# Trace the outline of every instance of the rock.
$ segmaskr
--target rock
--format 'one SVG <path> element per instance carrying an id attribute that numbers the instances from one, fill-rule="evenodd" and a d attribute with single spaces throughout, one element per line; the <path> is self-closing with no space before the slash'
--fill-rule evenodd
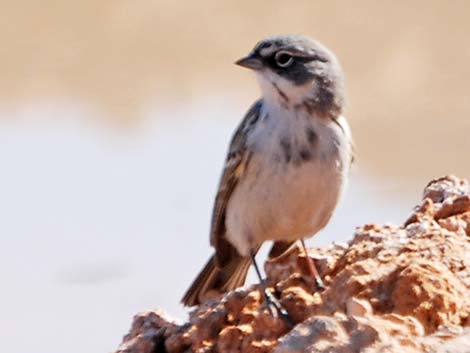
<path id="1" fill-rule="evenodd" d="M 177 323 L 170 319 L 162 311 L 156 310 L 158 311 L 149 311 L 137 314 L 134 318 L 130 332 L 124 337 L 123 341 L 116 352 L 119 353 L 147 353 L 164 351 L 166 338 L 176 333 L 180 327 Z"/>
<path id="2" fill-rule="evenodd" d="M 372 310 L 370 303 L 367 301 L 361 300 L 357 300 L 359 299 L 352 297 L 354 298 L 350 298 L 346 304 L 346 312 L 348 316 L 358 316 L 363 317 L 367 315 L 371 314 Z"/>
<path id="3" fill-rule="evenodd" d="M 467 331 L 466 333 L 451 339 L 447 342 L 443 343 L 438 349 L 437 347 L 436 353 L 470 353 L 470 331 Z"/>
<path id="4" fill-rule="evenodd" d="M 139 314 L 134 319 L 131 329 L 116 352 L 123 353 L 188 352 L 201 353 L 212 352 L 229 353 L 246 352 L 250 353 L 351 352 L 416 353 L 420 352 L 441 353 L 470 353 L 470 223 L 470 198 L 467 181 L 450 176 L 432 180 L 425 189 L 422 202 L 402 226 L 370 224 L 359 227 L 348 244 L 333 244 L 329 247 L 309 249 L 307 255 L 297 248 L 266 263 L 267 282 L 295 323 L 294 327 L 287 327 L 283 321 L 271 316 L 265 306 L 259 286 L 255 285 L 214 297 L 190 313 L 188 322 L 181 324 L 169 319 L 161 311 L 151 311 Z M 306 265 L 308 255 L 314 260 L 327 287 L 323 292 L 314 293 Z"/>
<path id="5" fill-rule="evenodd" d="M 299 324 L 290 332 L 279 340 L 279 343 L 273 351 L 275 353 L 286 353 L 303 352 L 307 349 L 313 352 L 319 349 L 325 349 L 327 350 L 335 346 L 340 346 L 347 341 L 347 334 L 343 327 L 337 319 L 333 317 L 319 316 L 314 316 Z"/>

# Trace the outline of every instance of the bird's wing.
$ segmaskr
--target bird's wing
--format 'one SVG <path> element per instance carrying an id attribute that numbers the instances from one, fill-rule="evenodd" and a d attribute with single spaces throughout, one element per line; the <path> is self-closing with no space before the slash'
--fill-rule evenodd
<path id="1" fill-rule="evenodd" d="M 249 130 L 253 127 L 260 117 L 261 105 L 261 99 L 253 104 L 236 130 L 232 138 L 225 165 L 219 185 L 219 188 L 215 200 L 212 216 L 210 239 L 211 245 L 216 249 L 216 264 L 221 267 L 229 262 L 232 257 L 237 255 L 235 248 L 229 243 L 225 237 L 226 228 L 225 223 L 227 205 L 233 192 L 242 178 L 245 172 L 251 156 L 251 152 L 247 149 L 247 138 Z"/>

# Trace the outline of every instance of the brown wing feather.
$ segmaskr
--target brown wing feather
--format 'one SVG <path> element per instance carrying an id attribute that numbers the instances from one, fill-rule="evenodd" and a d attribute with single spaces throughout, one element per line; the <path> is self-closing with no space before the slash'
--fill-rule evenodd
<path id="1" fill-rule="evenodd" d="M 234 247 L 225 239 L 225 218 L 227 205 L 229 200 L 239 181 L 243 176 L 251 156 L 246 144 L 248 132 L 258 120 L 260 115 L 261 101 L 259 99 L 250 109 L 247 113 L 235 132 L 231 142 L 223 173 L 219 184 L 219 188 L 216 196 L 213 210 L 210 235 L 210 239 L 211 245 L 216 249 L 216 264 L 220 267 L 229 262 L 233 256 L 239 256 Z"/>

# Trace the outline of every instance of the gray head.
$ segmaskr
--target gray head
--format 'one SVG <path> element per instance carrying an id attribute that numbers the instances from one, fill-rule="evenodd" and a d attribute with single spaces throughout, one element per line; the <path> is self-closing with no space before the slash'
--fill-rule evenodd
<path id="1" fill-rule="evenodd" d="M 263 91 L 264 99 L 274 99 L 279 101 L 282 105 L 296 108 L 305 107 L 310 110 L 314 110 L 322 114 L 340 114 L 343 106 L 343 75 L 339 64 L 334 54 L 321 44 L 307 37 L 296 35 L 282 35 L 267 38 L 259 42 L 247 56 L 237 61 L 235 64 L 254 70 L 258 77 Z"/>

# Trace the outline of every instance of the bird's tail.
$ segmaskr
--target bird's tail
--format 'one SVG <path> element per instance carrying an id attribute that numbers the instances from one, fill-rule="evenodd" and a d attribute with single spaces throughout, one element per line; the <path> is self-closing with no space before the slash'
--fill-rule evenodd
<path id="1" fill-rule="evenodd" d="M 210 291 L 227 292 L 243 285 L 245 281 L 250 264 L 250 257 L 246 258 L 239 256 L 233 257 L 227 264 L 222 267 L 217 267 L 214 254 L 199 274 L 185 294 L 181 301 L 186 306 L 192 306 L 199 305 Z"/>

